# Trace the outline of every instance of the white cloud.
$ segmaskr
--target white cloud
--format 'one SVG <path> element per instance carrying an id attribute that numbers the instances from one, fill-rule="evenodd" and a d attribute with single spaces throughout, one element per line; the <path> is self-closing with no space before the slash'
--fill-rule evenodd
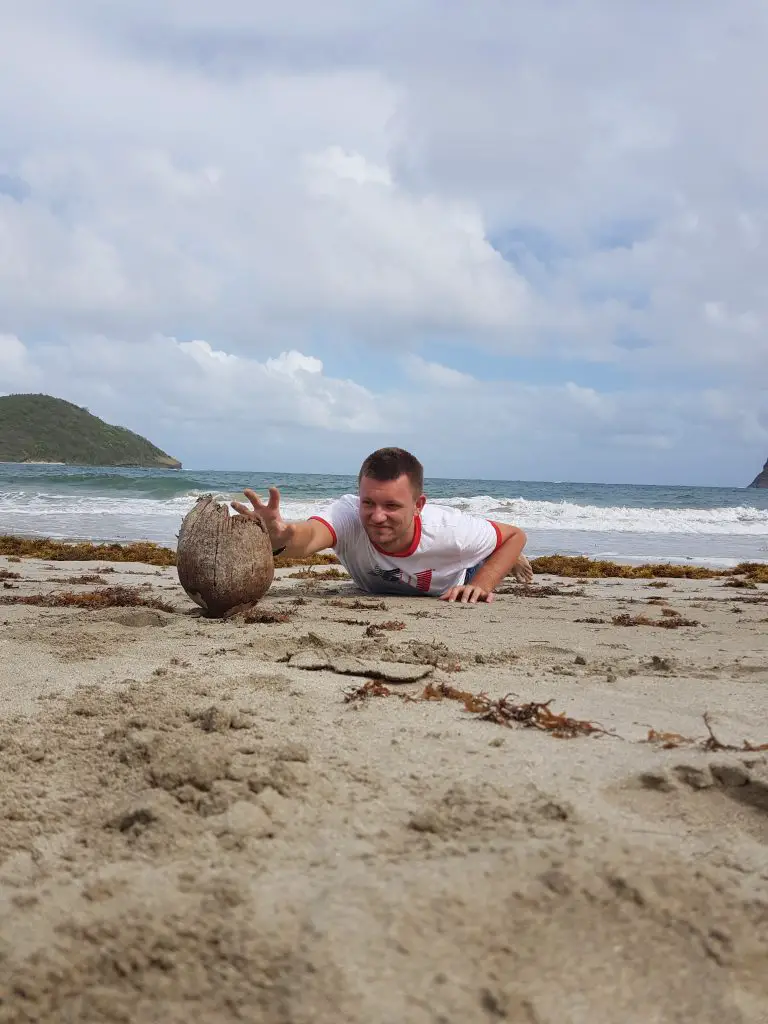
<path id="1" fill-rule="evenodd" d="M 14 391 L 20 391 L 28 387 L 34 387 L 38 376 L 37 368 L 32 364 L 26 347 L 20 339 L 14 335 L 0 333 L 0 392 L 7 393 Z"/>
<path id="2" fill-rule="evenodd" d="M 464 389 L 476 386 L 478 382 L 470 375 L 439 363 L 427 361 L 420 357 L 412 354 L 404 357 L 403 364 L 409 377 L 416 382 L 434 387 L 457 388 Z"/>

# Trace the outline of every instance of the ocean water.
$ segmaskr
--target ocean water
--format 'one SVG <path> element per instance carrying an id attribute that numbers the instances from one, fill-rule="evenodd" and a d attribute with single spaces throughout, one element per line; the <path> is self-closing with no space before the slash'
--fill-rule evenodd
<path id="1" fill-rule="evenodd" d="M 528 532 L 528 556 L 554 553 L 575 554 L 632 562 L 652 560 L 683 561 L 725 567 L 746 560 L 768 562 L 768 490 L 458 479 L 428 479 L 425 488 L 429 500 L 520 526 Z M 199 495 L 212 492 L 221 502 L 241 498 L 243 487 L 252 487 L 266 497 L 266 488 L 273 483 L 281 489 L 283 516 L 289 520 L 322 513 L 338 495 L 356 490 L 355 477 L 261 472 L 180 471 L 0 464 L 0 533 L 102 541 L 150 540 L 174 547 L 180 523 Z"/>

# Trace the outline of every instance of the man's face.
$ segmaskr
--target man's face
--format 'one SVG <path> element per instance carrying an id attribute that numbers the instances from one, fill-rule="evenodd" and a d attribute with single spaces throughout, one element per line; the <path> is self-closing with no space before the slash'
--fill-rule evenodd
<path id="1" fill-rule="evenodd" d="M 411 484 L 407 476 L 403 475 L 395 480 L 389 481 L 380 481 L 364 476 L 360 481 L 359 488 L 361 520 L 367 535 L 377 545 L 388 550 L 397 551 L 399 547 L 406 546 L 411 539 L 414 517 L 424 506 L 426 499 L 423 495 L 415 495 Z"/>

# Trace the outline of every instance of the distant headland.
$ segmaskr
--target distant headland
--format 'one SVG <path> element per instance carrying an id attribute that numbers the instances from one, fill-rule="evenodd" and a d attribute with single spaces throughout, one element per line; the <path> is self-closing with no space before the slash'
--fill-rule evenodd
<path id="1" fill-rule="evenodd" d="M 14 394 L 0 397 L 0 462 L 34 464 L 181 469 L 182 464 L 141 436 L 123 427 L 108 424 L 85 409 L 65 400 L 42 394 Z"/>
<path id="2" fill-rule="evenodd" d="M 766 462 L 762 470 L 755 479 L 749 486 L 757 488 L 768 488 L 768 459 Z"/>

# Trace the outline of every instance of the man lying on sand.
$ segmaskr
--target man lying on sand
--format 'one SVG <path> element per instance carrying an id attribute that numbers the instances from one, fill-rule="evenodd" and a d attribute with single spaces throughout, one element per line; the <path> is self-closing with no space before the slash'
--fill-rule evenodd
<path id="1" fill-rule="evenodd" d="M 423 466 L 413 455 L 400 448 L 382 448 L 364 460 L 358 477 L 359 495 L 345 495 L 333 503 L 324 517 L 315 516 L 303 522 L 285 522 L 279 511 L 279 490 L 272 486 L 266 506 L 252 489 L 243 491 L 253 509 L 239 502 L 231 502 L 236 512 L 250 518 L 262 518 L 267 528 L 275 554 L 302 558 L 331 547 L 358 587 L 370 593 L 413 596 L 428 595 L 463 603 L 492 602 L 494 590 L 509 572 L 521 583 L 530 583 L 534 577 L 529 561 L 521 554 L 527 540 L 525 532 L 514 526 L 494 522 L 450 508 L 429 505 L 423 491 Z"/>

